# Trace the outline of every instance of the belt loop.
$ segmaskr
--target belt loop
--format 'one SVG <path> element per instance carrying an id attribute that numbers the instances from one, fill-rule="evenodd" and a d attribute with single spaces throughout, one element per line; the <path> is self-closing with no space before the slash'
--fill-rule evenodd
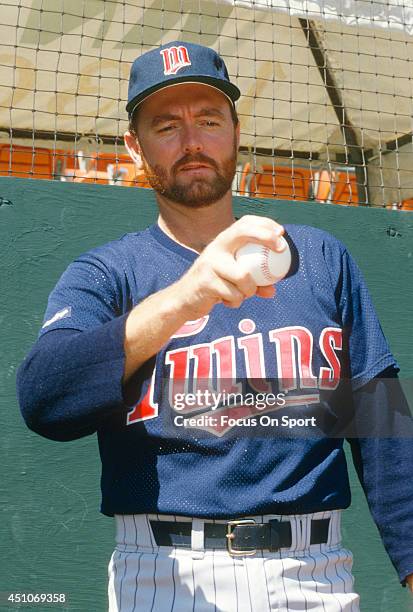
<path id="1" fill-rule="evenodd" d="M 289 522 L 291 531 L 291 542 L 290 551 L 301 550 L 302 540 L 302 525 L 301 521 L 297 515 L 291 515 L 286 517 L 279 517 L 281 521 L 284 518 L 283 522 Z"/>
<path id="2" fill-rule="evenodd" d="M 303 525 L 301 519 L 299 515 L 292 515 L 288 517 L 290 523 L 292 538 L 291 547 L 291 551 L 299 550 L 302 548 L 303 538 Z"/>
<path id="3" fill-rule="evenodd" d="M 335 510 L 331 512 L 330 519 L 329 533 L 328 540 L 327 544 L 330 546 L 335 545 L 341 545 L 341 510 Z"/>
<path id="4" fill-rule="evenodd" d="M 313 514 L 309 514 L 303 517 L 302 517 L 300 521 L 302 530 L 302 535 L 300 545 L 301 550 L 308 550 L 310 546 L 311 540 L 311 534 Z"/>
<path id="5" fill-rule="evenodd" d="M 192 556 L 193 559 L 203 559 L 205 554 L 204 543 L 204 519 L 194 518 L 192 520 L 191 540 Z"/>

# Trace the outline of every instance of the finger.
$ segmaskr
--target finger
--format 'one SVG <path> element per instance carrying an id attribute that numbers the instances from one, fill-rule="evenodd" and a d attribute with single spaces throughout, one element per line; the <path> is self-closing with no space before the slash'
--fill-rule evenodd
<path id="1" fill-rule="evenodd" d="M 261 244 L 273 250 L 280 251 L 284 250 L 285 246 L 285 242 L 279 239 L 284 232 L 283 226 L 270 219 L 261 217 L 249 216 L 245 216 L 221 233 L 214 241 L 218 247 L 234 253 L 242 246 L 250 242 Z"/>
<path id="2" fill-rule="evenodd" d="M 241 225 L 240 226 L 244 225 L 248 228 L 256 227 L 266 229 L 271 232 L 274 232 L 278 238 L 283 235 L 285 231 L 283 226 L 274 220 L 270 218 L 263 217 L 251 215 L 246 215 L 237 222 Z M 279 240 L 278 243 L 281 247 L 281 250 L 283 250 L 284 246 L 283 240 L 280 244 Z"/>
<path id="3" fill-rule="evenodd" d="M 236 260 L 232 254 L 226 253 L 222 253 L 219 259 L 215 264 L 214 268 L 216 273 L 222 278 L 236 286 L 239 291 L 244 295 L 244 299 L 252 296 L 256 293 L 257 285 L 251 274 Z"/>
<path id="4" fill-rule="evenodd" d="M 226 306 L 233 308 L 238 308 L 243 302 L 246 298 L 244 294 L 236 285 L 225 279 L 217 276 L 211 285 L 211 289 L 216 297 L 218 302 L 222 302 Z"/>

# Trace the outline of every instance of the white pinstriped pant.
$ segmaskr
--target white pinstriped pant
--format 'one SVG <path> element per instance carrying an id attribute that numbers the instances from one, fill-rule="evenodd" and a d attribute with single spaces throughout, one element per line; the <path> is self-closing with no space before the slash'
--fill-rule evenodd
<path id="1" fill-rule="evenodd" d="M 188 549 L 156 545 L 149 522 L 151 520 L 170 520 L 189 521 L 189 518 L 161 515 L 116 515 L 116 547 L 109 564 L 109 612 L 293 612 L 297 611 L 326 612 L 359 612 L 359 596 L 353 591 L 352 554 L 341 546 L 340 525 L 340 510 L 306 515 L 288 516 L 267 515 L 250 517 L 263 523 L 271 519 L 290 520 L 292 531 L 292 545 L 277 552 L 260 552 L 253 556 L 233 558 L 224 550 L 203 550 L 203 520 L 194 518 L 192 526 L 192 550 Z M 310 544 L 310 520 L 329 518 L 330 522 L 327 544 Z"/>

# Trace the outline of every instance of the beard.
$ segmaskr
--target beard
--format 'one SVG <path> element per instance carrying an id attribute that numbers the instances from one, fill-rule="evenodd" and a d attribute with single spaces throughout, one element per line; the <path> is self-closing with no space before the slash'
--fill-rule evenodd
<path id="1" fill-rule="evenodd" d="M 201 153 L 187 154 L 175 163 L 168 174 L 166 168 L 158 164 L 150 166 L 142 154 L 143 169 L 152 188 L 158 193 L 173 202 L 192 208 L 200 208 L 208 206 L 218 201 L 231 189 L 236 170 L 237 154 L 237 147 L 235 139 L 231 157 L 219 164 L 214 160 Z M 178 170 L 187 163 L 207 163 L 215 172 L 215 176 L 208 178 L 194 178 L 189 182 L 182 181 Z"/>

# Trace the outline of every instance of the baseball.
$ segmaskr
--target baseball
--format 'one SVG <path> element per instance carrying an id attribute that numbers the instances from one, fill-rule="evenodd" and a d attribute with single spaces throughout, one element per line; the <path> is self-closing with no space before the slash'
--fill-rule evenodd
<path id="1" fill-rule="evenodd" d="M 267 286 L 279 281 L 287 275 L 291 265 L 291 252 L 287 242 L 283 237 L 280 238 L 284 245 L 283 251 L 277 252 L 256 243 L 249 243 L 239 249 L 236 253 L 235 258 L 251 275 L 258 286 Z"/>

